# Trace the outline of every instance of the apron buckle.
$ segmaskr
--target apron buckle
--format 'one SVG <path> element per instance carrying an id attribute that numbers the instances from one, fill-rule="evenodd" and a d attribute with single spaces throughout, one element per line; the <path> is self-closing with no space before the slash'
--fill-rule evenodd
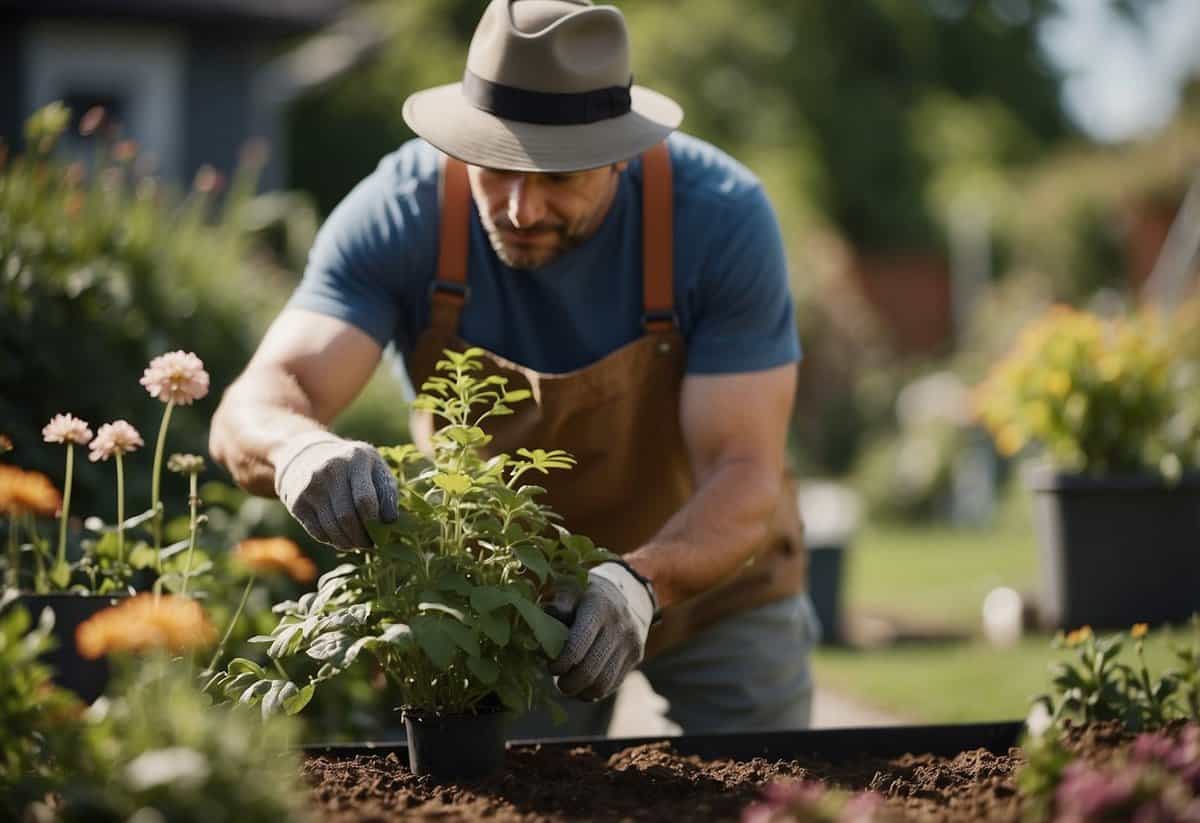
<path id="1" fill-rule="evenodd" d="M 435 279 L 430 282 L 429 289 L 430 300 L 437 300 L 441 294 L 453 295 L 452 300 L 460 304 L 465 304 L 470 298 L 471 290 L 469 284 L 452 281 Z"/>

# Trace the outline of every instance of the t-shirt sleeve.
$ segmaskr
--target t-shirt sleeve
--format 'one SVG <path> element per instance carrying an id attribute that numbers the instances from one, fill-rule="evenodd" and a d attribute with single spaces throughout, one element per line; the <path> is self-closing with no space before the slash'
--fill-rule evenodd
<path id="1" fill-rule="evenodd" d="M 694 322 L 688 342 L 688 374 L 714 374 L 764 370 L 800 360 L 800 349 L 788 279 L 787 263 L 777 218 L 761 186 L 757 185 L 714 215 L 708 246 L 709 250 L 698 281 L 694 301 Z"/>
<path id="2" fill-rule="evenodd" d="M 404 282 L 414 276 L 415 259 L 414 242 L 416 215 L 397 190 L 395 176 L 383 165 L 359 183 L 333 211 L 318 232 L 301 281 L 286 307 L 305 309 L 338 318 L 359 328 L 385 347 L 393 341 L 403 350 L 411 342 L 406 313 L 402 311 Z"/>

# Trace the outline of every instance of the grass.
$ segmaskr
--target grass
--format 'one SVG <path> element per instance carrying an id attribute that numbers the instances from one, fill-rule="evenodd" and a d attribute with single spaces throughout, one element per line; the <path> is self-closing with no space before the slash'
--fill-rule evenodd
<path id="1" fill-rule="evenodd" d="M 814 655 L 814 674 L 822 686 L 892 714 L 902 722 L 925 723 L 978 722 L 1024 718 L 1033 697 L 1050 687 L 1049 667 L 1053 661 L 1070 659 L 1071 652 L 1050 648 L 1050 635 L 1031 635 L 1011 649 L 994 649 L 981 640 L 939 645 L 904 645 L 866 651 L 843 649 L 822 649 Z M 1159 674 L 1168 662 L 1169 653 L 1164 635 L 1156 631 L 1147 639 L 1146 655 L 1151 674 Z M 1128 647 L 1123 656 L 1128 663 L 1134 662 L 1133 651 Z"/>
<path id="2" fill-rule="evenodd" d="M 1022 491 L 1007 495 L 992 527 L 986 529 L 933 525 L 924 526 L 868 524 L 858 536 L 847 559 L 846 601 L 853 610 L 895 616 L 917 621 L 970 629 L 979 626 L 982 600 L 996 586 L 1009 586 L 1032 597 L 1036 585 L 1037 567 L 1028 496 Z"/>
<path id="3" fill-rule="evenodd" d="M 1021 718 L 1026 714 L 1032 697 L 1050 687 L 1050 663 L 1065 658 L 1068 653 L 1051 648 L 1050 633 L 1027 634 L 1013 649 L 994 649 L 981 636 L 981 607 L 984 596 L 995 586 L 1008 585 L 1031 597 L 1036 592 L 1037 563 L 1027 491 L 1017 488 L 1004 501 L 994 526 L 985 530 L 938 525 L 920 526 L 869 524 L 857 538 L 847 558 L 845 609 L 856 615 L 876 615 L 960 632 L 965 639 L 958 641 L 903 643 L 871 649 L 821 648 L 814 656 L 814 672 L 818 683 L 846 697 L 896 715 L 899 720 L 922 723 L 971 722 Z M 1156 631 L 1147 639 L 1146 654 L 1154 674 L 1167 662 L 1168 652 L 1164 634 Z"/>

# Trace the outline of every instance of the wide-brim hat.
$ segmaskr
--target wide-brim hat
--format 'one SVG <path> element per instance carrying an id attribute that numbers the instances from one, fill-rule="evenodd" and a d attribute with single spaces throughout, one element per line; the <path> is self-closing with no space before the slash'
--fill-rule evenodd
<path id="1" fill-rule="evenodd" d="M 657 144 L 678 127 L 684 115 L 680 106 L 668 97 L 632 83 L 629 40 L 623 16 L 614 6 L 594 6 L 587 0 L 491 0 L 478 25 L 470 45 L 463 81 L 413 93 L 405 102 L 402 116 L 413 131 L 444 153 L 473 165 L 513 171 L 566 172 L 595 168 L 631 158 Z"/>

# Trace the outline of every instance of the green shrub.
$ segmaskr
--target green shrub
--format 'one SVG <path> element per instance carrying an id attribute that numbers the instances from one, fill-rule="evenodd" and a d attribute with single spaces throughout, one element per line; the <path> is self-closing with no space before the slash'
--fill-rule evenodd
<path id="1" fill-rule="evenodd" d="M 284 301 L 289 278 L 256 253 L 241 220 L 253 192 L 261 152 L 248 152 L 221 204 L 215 201 L 220 184 L 213 171 L 204 172 L 191 192 L 176 192 L 143 173 L 133 144 L 101 141 L 90 173 L 80 164 L 65 165 L 50 153 L 65 124 L 62 107 L 53 105 L 30 119 L 26 152 L 0 167 L 0 428 L 15 444 L 14 462 L 56 476 L 61 469 L 58 450 L 40 448 L 42 426 L 56 413 L 69 411 L 96 426 L 116 418 L 128 419 L 141 432 L 154 432 L 161 412 L 159 404 L 137 392 L 137 381 L 150 358 L 174 348 L 203 353 L 215 390 L 172 428 L 172 450 L 205 453 L 208 421 L 223 389 L 246 364 L 269 318 Z M 77 511 L 95 512 L 110 520 L 115 512 L 108 473 L 82 471 L 76 480 Z M 141 472 L 128 494 L 149 501 L 149 475 Z"/>

